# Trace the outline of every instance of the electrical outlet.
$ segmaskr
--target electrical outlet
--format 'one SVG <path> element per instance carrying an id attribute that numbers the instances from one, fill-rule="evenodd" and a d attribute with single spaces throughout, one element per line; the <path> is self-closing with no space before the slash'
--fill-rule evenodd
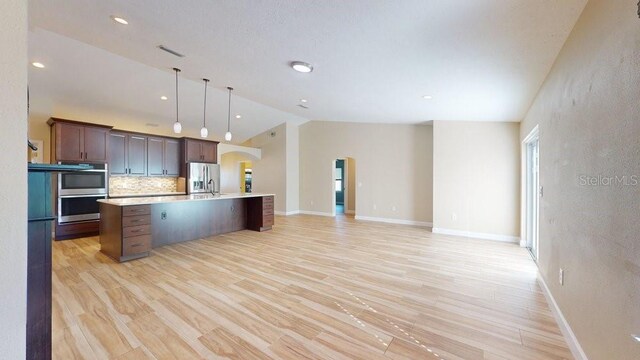
<path id="1" fill-rule="evenodd" d="M 564 285 L 564 271 L 561 267 L 559 270 L 559 283 L 560 285 Z"/>
<path id="2" fill-rule="evenodd" d="M 358 182 L 358 187 L 361 187 L 362 186 L 362 182 Z"/>
<path id="3" fill-rule="evenodd" d="M 377 205 L 375 203 L 373 206 L 373 210 L 376 210 L 377 209 Z"/>
<path id="4" fill-rule="evenodd" d="M 451 217 L 452 221 L 456 221 L 457 219 L 457 215 L 456 213 L 452 213 Z"/>
<path id="5" fill-rule="evenodd" d="M 312 199 L 310 202 L 310 205 L 314 205 L 314 201 Z"/>
<path id="6" fill-rule="evenodd" d="M 167 213 L 166 211 L 162 211 L 161 214 L 161 220 L 166 220 L 167 218 Z"/>
<path id="7" fill-rule="evenodd" d="M 396 212 L 395 211 L 397 210 L 396 206 L 392 206 L 392 211 Z"/>

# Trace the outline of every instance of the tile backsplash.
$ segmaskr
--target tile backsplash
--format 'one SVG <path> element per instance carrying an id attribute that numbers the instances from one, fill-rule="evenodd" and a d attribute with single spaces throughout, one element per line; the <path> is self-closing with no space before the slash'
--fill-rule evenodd
<path id="1" fill-rule="evenodd" d="M 144 194 L 167 193 L 180 191 L 178 188 L 178 178 L 168 177 L 125 177 L 111 176 L 109 179 L 109 191 L 110 195 L 127 194 Z"/>

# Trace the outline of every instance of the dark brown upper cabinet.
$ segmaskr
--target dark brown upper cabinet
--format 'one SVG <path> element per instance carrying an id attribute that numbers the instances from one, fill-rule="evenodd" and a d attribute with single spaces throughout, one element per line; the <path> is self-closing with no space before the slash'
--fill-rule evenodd
<path id="1" fill-rule="evenodd" d="M 111 127 L 107 126 L 88 124 L 70 120 L 52 118 L 47 122 L 51 127 L 51 140 L 52 162 L 64 161 L 67 162 L 83 162 L 106 163 L 108 159 L 108 138 Z"/>
<path id="2" fill-rule="evenodd" d="M 123 176 L 147 176 L 147 143 L 148 139 L 145 135 L 123 133 L 119 132 L 111 132 L 109 139 L 109 147 L 110 151 L 109 158 L 109 171 L 110 175 Z"/>
<path id="3" fill-rule="evenodd" d="M 147 172 L 148 176 L 179 176 L 180 168 L 180 141 L 175 139 L 150 137 L 148 139 L 148 155 Z"/>
<path id="4" fill-rule="evenodd" d="M 201 140 L 192 139 L 188 138 L 184 138 L 185 156 L 185 162 L 194 162 L 217 163 L 217 148 L 218 142 Z"/>

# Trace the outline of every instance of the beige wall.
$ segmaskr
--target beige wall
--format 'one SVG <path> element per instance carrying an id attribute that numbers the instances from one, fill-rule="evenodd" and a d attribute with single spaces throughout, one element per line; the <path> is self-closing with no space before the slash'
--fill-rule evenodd
<path id="1" fill-rule="evenodd" d="M 262 193 L 275 193 L 275 210 L 281 212 L 286 212 L 287 200 L 287 194 L 286 181 L 287 177 L 286 160 L 286 135 L 287 125 L 284 123 L 276 127 L 254 137 L 243 144 L 245 146 L 260 148 L 262 151 L 262 159 L 253 161 L 253 169 L 252 180 L 253 192 Z M 271 133 L 276 133 L 272 138 Z"/>
<path id="2" fill-rule="evenodd" d="M 0 46 L 3 50 L 0 60 L 0 122 L 3 128 L 0 134 L 3 154 L 0 158 L 0 166 L 3 174 L 0 178 L 0 336 L 0 357 L 7 359 L 25 359 L 27 236 L 27 153 L 26 149 L 27 131 L 27 43 L 27 2 L 22 0 L 2 0 L 0 4 L 0 13 L 2 17 L 0 24 Z"/>
<path id="3" fill-rule="evenodd" d="M 630 334 L 640 334 L 640 185 L 582 186 L 580 176 L 626 176 L 629 183 L 633 175 L 640 176 L 640 21 L 637 14 L 637 0 L 592 0 L 587 4 L 522 125 L 521 138 L 525 137 L 535 125 L 539 123 L 540 145 L 540 180 L 545 195 L 541 198 L 540 225 L 539 268 L 561 310 L 587 355 L 591 359 L 640 359 L 640 344 L 632 340 Z M 557 281 L 559 268 L 565 269 L 565 281 L 562 287 Z"/>
<path id="4" fill-rule="evenodd" d="M 29 117 L 28 127 L 29 138 L 35 140 L 43 140 L 43 149 L 39 149 L 43 154 L 43 163 L 50 163 L 50 127 L 46 124 L 47 118 L 40 116 L 33 116 L 33 115 Z"/>
<path id="5" fill-rule="evenodd" d="M 496 235 L 504 237 L 519 237 L 520 169 L 519 124 L 499 122 L 451 122 L 435 121 L 434 126 L 434 178 L 433 182 L 434 204 L 434 231 L 445 229 L 454 231 Z"/>
<path id="6" fill-rule="evenodd" d="M 283 123 L 248 140 L 242 145 L 261 149 L 262 159 L 252 161 L 253 176 L 252 181 L 253 191 L 263 193 L 275 193 L 275 210 L 280 213 L 296 213 L 299 208 L 299 145 L 300 141 L 298 127 L 287 123 Z"/>
<path id="7" fill-rule="evenodd" d="M 300 190 L 299 185 L 299 161 L 299 127 L 296 125 L 287 123 L 286 126 L 286 212 L 294 212 L 299 210 L 299 194 Z"/>
<path id="8" fill-rule="evenodd" d="M 356 184 L 355 191 L 356 215 L 363 217 L 370 217 L 421 222 L 432 222 L 432 155 L 433 135 L 431 126 L 417 125 L 395 125 L 313 121 L 300 126 L 300 210 L 305 211 L 332 214 L 332 202 L 335 195 L 333 179 L 333 160 L 348 157 L 355 159 Z"/>
<path id="9" fill-rule="evenodd" d="M 355 213 L 355 209 L 356 201 L 355 202 L 356 194 L 356 186 L 357 180 L 355 175 L 356 163 L 353 158 L 345 158 L 346 187 L 346 191 L 345 196 L 346 200 L 345 209 L 347 213 Z"/>

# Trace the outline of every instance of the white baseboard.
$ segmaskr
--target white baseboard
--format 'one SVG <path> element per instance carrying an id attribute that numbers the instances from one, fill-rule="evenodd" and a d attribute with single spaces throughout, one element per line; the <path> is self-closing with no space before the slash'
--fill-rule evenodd
<path id="1" fill-rule="evenodd" d="M 376 222 L 380 222 L 397 224 L 410 225 L 426 227 L 432 227 L 432 222 L 427 222 L 408 220 L 400 219 L 384 218 L 364 216 L 356 215 L 355 220 L 371 221 Z"/>
<path id="2" fill-rule="evenodd" d="M 299 210 L 295 210 L 293 211 L 284 212 L 282 211 L 274 211 L 275 215 L 284 216 L 288 216 L 293 215 L 300 214 L 300 212 Z"/>
<path id="3" fill-rule="evenodd" d="M 520 238 L 515 236 L 501 235 L 499 234 L 481 233 L 451 229 L 439 228 L 434 227 L 432 230 L 433 233 L 465 237 L 487 240 L 499 241 L 503 242 L 516 243 L 520 243 Z"/>
<path id="4" fill-rule="evenodd" d="M 543 293 L 561 331 L 567 343 L 572 354 L 576 360 L 588 360 L 588 359 L 576 337 L 562 313 L 542 276 L 539 272 L 537 277 L 542 286 Z"/>
<path id="5" fill-rule="evenodd" d="M 352 215 L 356 213 L 355 212 L 354 210 L 346 210 L 345 213 L 348 214 Z"/>
<path id="6" fill-rule="evenodd" d="M 325 212 L 321 212 L 304 210 L 300 210 L 299 213 L 300 214 L 310 215 L 323 216 L 333 217 L 334 215 L 335 214 Z"/>

